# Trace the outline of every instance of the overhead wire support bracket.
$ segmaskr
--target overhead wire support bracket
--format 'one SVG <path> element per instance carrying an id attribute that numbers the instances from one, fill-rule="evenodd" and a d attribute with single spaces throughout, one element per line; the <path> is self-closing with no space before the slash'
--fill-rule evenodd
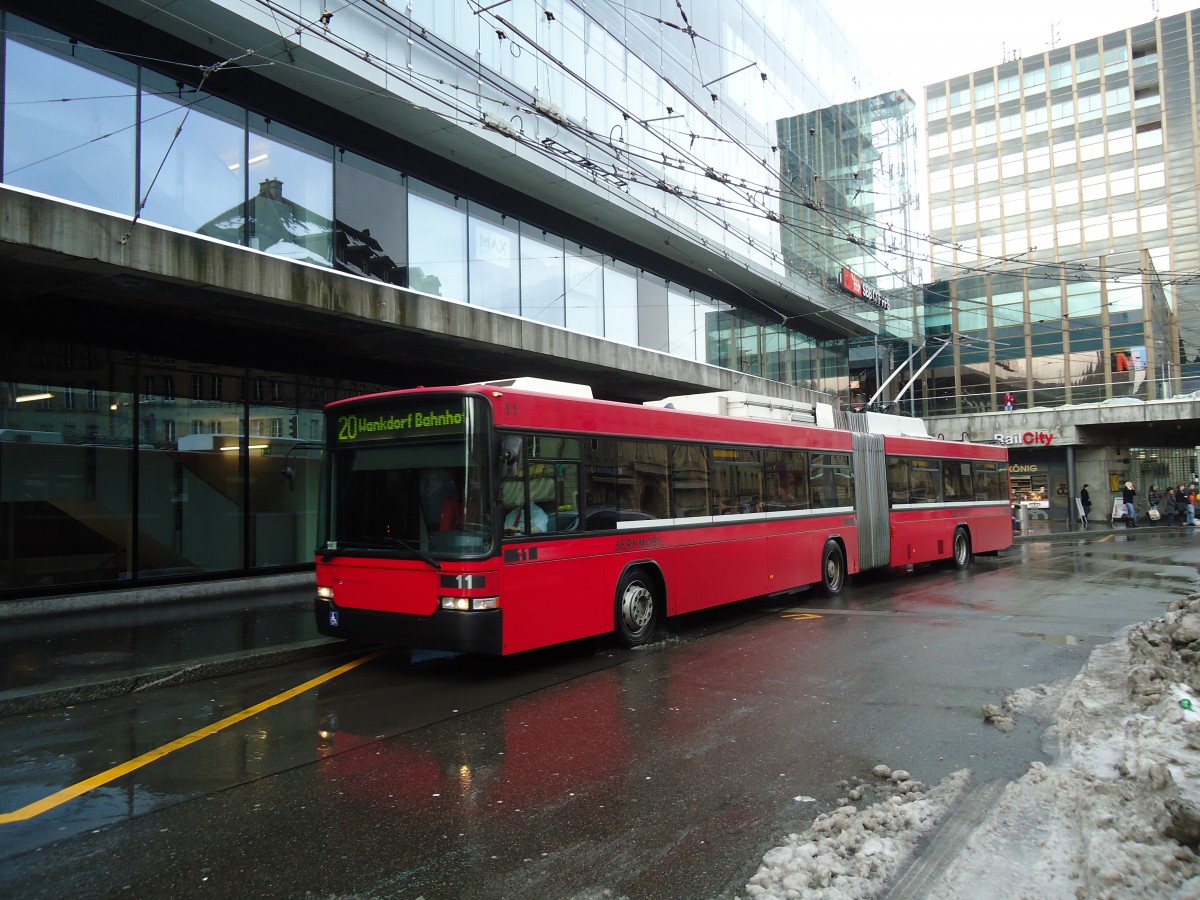
<path id="1" fill-rule="evenodd" d="M 924 370 L 930 366 L 941 352 L 953 344 L 953 338 L 943 341 L 942 346 L 932 353 L 929 357 L 917 370 L 910 379 L 899 392 L 895 398 L 895 402 L 899 402 L 913 385 L 920 376 Z"/>

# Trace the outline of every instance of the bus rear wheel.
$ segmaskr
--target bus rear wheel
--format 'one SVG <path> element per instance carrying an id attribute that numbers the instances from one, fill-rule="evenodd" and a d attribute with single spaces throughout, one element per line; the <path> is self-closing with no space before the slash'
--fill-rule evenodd
<path id="1" fill-rule="evenodd" d="M 821 572 L 822 576 L 821 585 L 822 593 L 828 597 L 833 597 L 841 593 L 845 583 L 846 575 L 846 566 L 845 557 L 840 545 L 835 540 L 828 540 L 824 547 L 822 555 Z"/>
<path id="2" fill-rule="evenodd" d="M 951 561 L 954 568 L 958 570 L 965 570 L 971 563 L 971 544 L 969 535 L 964 527 L 960 526 L 954 532 L 952 549 L 953 553 Z"/>
<path id="3" fill-rule="evenodd" d="M 620 644 L 631 648 L 647 644 L 657 627 L 659 606 L 655 583 L 646 569 L 632 569 L 623 575 L 617 587 L 615 617 L 616 622 L 615 631 Z"/>

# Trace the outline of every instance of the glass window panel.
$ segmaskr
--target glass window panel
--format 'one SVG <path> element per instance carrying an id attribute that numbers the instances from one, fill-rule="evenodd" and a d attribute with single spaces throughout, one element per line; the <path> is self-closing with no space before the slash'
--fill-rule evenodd
<path id="1" fill-rule="evenodd" d="M 643 273 L 637 280 L 637 314 L 639 341 L 640 345 L 647 348 L 665 352 L 669 347 L 668 322 L 667 289 L 666 281 Z"/>
<path id="2" fill-rule="evenodd" d="M 887 461 L 888 496 L 890 505 L 903 504 L 910 502 L 908 461 L 900 457 L 889 457 Z"/>
<path id="3" fill-rule="evenodd" d="M 1143 305 L 1142 300 L 1142 289 L 1140 285 L 1125 285 L 1109 285 L 1107 292 L 1108 304 L 1110 313 L 1129 311 L 1140 311 Z"/>
<path id="4" fill-rule="evenodd" d="M 968 502 L 972 500 L 973 496 L 971 469 L 971 463 L 962 461 L 946 460 L 942 462 L 943 486 L 946 502 Z"/>
<path id="5" fill-rule="evenodd" d="M 1130 134 L 1128 128 L 1121 131 L 1111 132 L 1109 135 L 1109 157 L 1119 154 L 1126 154 L 1133 150 L 1133 134 Z"/>
<path id="6" fill-rule="evenodd" d="M 563 240 L 523 227 L 520 238 L 521 312 L 524 317 L 560 326 L 565 324 L 564 258 Z"/>
<path id="7" fill-rule="evenodd" d="M 543 436 L 530 439 L 528 443 L 530 507 L 531 518 L 540 520 L 545 513 L 544 532 L 574 531 L 579 529 L 580 475 L 580 441 L 575 438 L 556 436 Z M 542 511 L 533 510 L 533 505 Z"/>
<path id="8" fill-rule="evenodd" d="M 726 515 L 762 511 L 763 468 L 761 451 L 744 449 L 714 448 L 712 452 L 712 463 L 710 469 L 710 478 L 712 489 L 713 515 Z"/>
<path id="9" fill-rule="evenodd" d="M 1073 317 L 1099 314 L 1101 303 L 1101 292 L 1100 285 L 1095 282 L 1068 282 L 1067 286 L 1068 304 L 1068 314 Z"/>
<path id="10" fill-rule="evenodd" d="M 426 293 L 463 301 L 467 301 L 467 215 L 458 206 L 456 199 L 438 192 L 439 198 L 409 191 L 409 287 Z"/>
<path id="11" fill-rule="evenodd" d="M 854 506 L 854 493 L 853 474 L 848 454 L 810 453 L 809 480 L 810 501 L 812 509 Z"/>
<path id="12" fill-rule="evenodd" d="M 1077 221 L 1073 222 L 1064 222 L 1056 226 L 1056 232 L 1058 243 L 1064 245 L 1078 244 L 1081 240 L 1081 224 Z"/>
<path id="13" fill-rule="evenodd" d="M 1144 127 L 1139 125 L 1136 135 L 1135 143 L 1137 149 L 1141 150 L 1153 147 L 1161 146 L 1163 141 L 1161 123 L 1152 123 Z"/>
<path id="14" fill-rule="evenodd" d="M 630 480 L 629 473 L 622 473 L 617 466 L 617 441 L 610 439 L 596 439 L 583 442 L 584 455 L 585 495 L 584 505 L 586 530 L 611 529 L 616 527 L 617 497 L 622 491 L 619 485 Z"/>
<path id="15" fill-rule="evenodd" d="M 781 510 L 800 510 L 809 508 L 809 470 L 807 454 L 802 451 L 767 450 L 765 458 L 766 486 L 767 492 L 765 506 L 766 511 Z"/>
<path id="16" fill-rule="evenodd" d="M 1007 465 L 998 463 L 974 463 L 973 477 L 976 501 L 999 500 L 1008 500 L 1007 486 L 1008 484 Z"/>
<path id="17" fill-rule="evenodd" d="M 217 371 L 205 366 L 204 377 L 211 389 L 202 400 L 181 399 L 160 403 L 142 411 L 144 438 L 156 448 L 140 455 L 139 531 L 149 537 L 155 553 L 139 552 L 140 574 L 147 576 L 163 574 L 180 565 L 205 573 L 242 568 L 245 475 L 251 454 L 257 454 L 261 479 L 263 450 L 282 434 L 271 434 L 282 427 L 284 435 L 289 431 L 281 410 L 269 416 L 264 412 L 257 418 L 257 428 L 248 431 L 240 398 L 243 382 L 239 370 Z M 273 488 L 285 490 L 278 458 L 270 464 Z M 174 444 L 164 440 L 163 422 L 174 419 L 176 436 Z M 176 377 L 187 380 L 189 373 L 182 370 Z M 279 424 L 272 428 L 266 420 L 276 420 Z M 171 548 L 174 553 L 168 556 L 162 548 Z"/>
<path id="18" fill-rule="evenodd" d="M 252 130 L 249 136 L 247 167 L 250 199 L 247 244 L 269 254 L 321 265 L 333 265 L 333 181 L 332 148 L 325 144 L 320 155 L 301 148 L 292 138 L 303 139 L 277 123 L 264 124 L 257 130 Z"/>
<path id="19" fill-rule="evenodd" d="M 619 474 L 617 504 L 617 521 L 631 521 L 670 518 L 668 467 L 668 448 L 666 444 L 641 441 L 619 441 L 617 467 Z"/>
<path id="20" fill-rule="evenodd" d="M 1071 62 L 1067 60 L 1065 61 L 1051 64 L 1050 69 L 1050 84 L 1053 88 L 1070 84 L 1073 76 Z"/>
<path id="21" fill-rule="evenodd" d="M 88 349 L 18 338 L 5 344 L 5 353 L 0 355 L 0 423 L 5 431 L 0 460 L 0 589 L 14 589 L 95 582 L 112 583 L 128 581 L 133 573 L 131 482 L 133 452 L 137 442 L 133 392 L 134 368 Z M 68 363 L 67 349 L 79 350 L 72 355 L 83 365 Z"/>
<path id="22" fill-rule="evenodd" d="M 339 268 L 389 283 L 404 284 L 407 264 L 407 193 L 402 175 L 395 170 L 350 153 L 340 153 L 334 167 L 337 239 L 336 260 Z"/>
<path id="23" fill-rule="evenodd" d="M 519 257 L 519 236 L 514 224 L 510 226 L 500 214 L 474 206 L 468 220 L 470 304 L 516 315 L 520 315 L 520 293 L 521 263 Z"/>
<path id="24" fill-rule="evenodd" d="M 674 355 L 693 360 L 698 359 L 695 303 L 691 295 L 675 290 L 668 290 L 668 322 L 669 352 Z"/>
<path id="25" fill-rule="evenodd" d="M 671 480 L 672 495 L 671 503 L 672 515 L 676 517 L 710 516 L 708 454 L 704 447 L 690 445 L 678 445 L 673 448 L 672 455 Z"/>
<path id="26" fill-rule="evenodd" d="M 909 460 L 910 503 L 936 503 L 941 501 L 941 476 L 940 461 L 917 458 Z"/>
<path id="27" fill-rule="evenodd" d="M 611 263 L 604 268 L 603 276 L 604 298 L 604 335 L 608 339 L 634 345 L 638 345 L 637 288 L 637 278 L 624 267 Z"/>
<path id="28" fill-rule="evenodd" d="M 6 43 L 4 131 L 4 182 L 84 204 L 132 215 L 135 204 L 137 90 L 129 83 L 10 39 Z"/>
<path id="29" fill-rule="evenodd" d="M 296 377 L 284 373 L 254 371 L 250 375 L 252 385 L 267 388 L 252 390 L 250 401 L 250 421 L 246 471 L 249 482 L 249 520 L 253 528 L 250 567 L 289 565 L 309 562 L 316 542 L 315 505 L 312 501 L 319 484 L 320 442 L 323 407 L 310 391 L 302 391 Z"/>
<path id="30" fill-rule="evenodd" d="M 141 185 L 145 203 L 141 215 L 148 220 L 240 244 L 245 242 L 245 175 L 244 170 L 245 126 L 208 112 L 190 96 L 185 106 L 178 99 L 152 91 L 142 91 Z"/>
<path id="31" fill-rule="evenodd" d="M 1102 242 L 1108 239 L 1110 227 L 1108 217 L 1101 215 L 1086 218 L 1083 223 L 1084 233 L 1084 239 L 1087 241 L 1097 241 Z"/>
<path id="32" fill-rule="evenodd" d="M 1165 176 L 1164 165 L 1161 163 L 1140 167 L 1137 171 L 1138 183 L 1138 188 L 1144 191 L 1157 188 L 1161 188 L 1165 186 Z"/>
<path id="33" fill-rule="evenodd" d="M 1063 206 L 1077 204 L 1079 201 L 1079 187 L 1077 182 L 1073 177 L 1069 180 L 1056 182 L 1054 187 L 1055 191 L 1056 206 Z"/>
<path id="34" fill-rule="evenodd" d="M 565 259 L 566 289 L 566 326 L 574 330 L 597 336 L 604 336 L 603 268 L 600 255 L 586 250 L 578 253 L 567 251 Z"/>
<path id="35" fill-rule="evenodd" d="M 698 295 L 693 309 L 694 317 L 694 327 L 697 343 L 697 357 L 699 361 L 720 364 L 711 355 L 711 324 L 717 317 L 721 304 L 711 298 Z"/>

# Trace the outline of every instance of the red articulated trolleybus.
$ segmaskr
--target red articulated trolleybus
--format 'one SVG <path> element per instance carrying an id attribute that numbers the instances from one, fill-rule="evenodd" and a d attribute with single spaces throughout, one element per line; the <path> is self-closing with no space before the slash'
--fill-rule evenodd
<path id="1" fill-rule="evenodd" d="M 528 378 L 464 386 L 387 392 L 334 402 L 327 407 L 326 453 L 318 529 L 316 623 L 322 634 L 398 646 L 500 655 L 612 632 L 628 647 L 649 641 L 664 617 L 815 584 L 830 596 L 841 592 L 847 576 L 863 570 L 944 561 L 963 569 L 974 553 L 996 552 L 1012 544 L 1007 452 L 1004 447 L 930 438 L 922 421 L 728 392 L 680 397 L 643 405 L 594 400 L 588 388 Z"/>

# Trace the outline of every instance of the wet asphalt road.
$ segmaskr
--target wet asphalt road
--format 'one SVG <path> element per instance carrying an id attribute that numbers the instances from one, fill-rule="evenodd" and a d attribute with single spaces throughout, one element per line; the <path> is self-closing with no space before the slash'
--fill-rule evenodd
<path id="1" fill-rule="evenodd" d="M 1093 648 L 1127 625 L 1157 616 L 1196 588 L 1200 539 L 1192 534 L 1099 532 L 1083 541 L 1019 545 L 962 573 L 931 569 L 858 579 L 833 603 L 810 592 L 749 603 L 672 622 L 666 639 L 637 652 L 598 640 L 500 661 L 389 652 L 23 820 L 0 824 L 0 894 L 27 897 L 255 897 L 540 898 L 597 897 L 664 898 L 729 897 L 742 889 L 766 850 L 843 797 L 839 783 L 884 762 L 930 784 L 965 766 L 978 786 L 1018 776 L 1040 758 L 1042 723 L 1024 719 L 1008 734 L 983 724 L 980 709 L 1017 689 L 1073 677 Z M 364 656 L 358 649 L 342 658 L 315 660 L 0 721 L 6 752 L 0 766 L 0 814 L 20 809 Z"/>

